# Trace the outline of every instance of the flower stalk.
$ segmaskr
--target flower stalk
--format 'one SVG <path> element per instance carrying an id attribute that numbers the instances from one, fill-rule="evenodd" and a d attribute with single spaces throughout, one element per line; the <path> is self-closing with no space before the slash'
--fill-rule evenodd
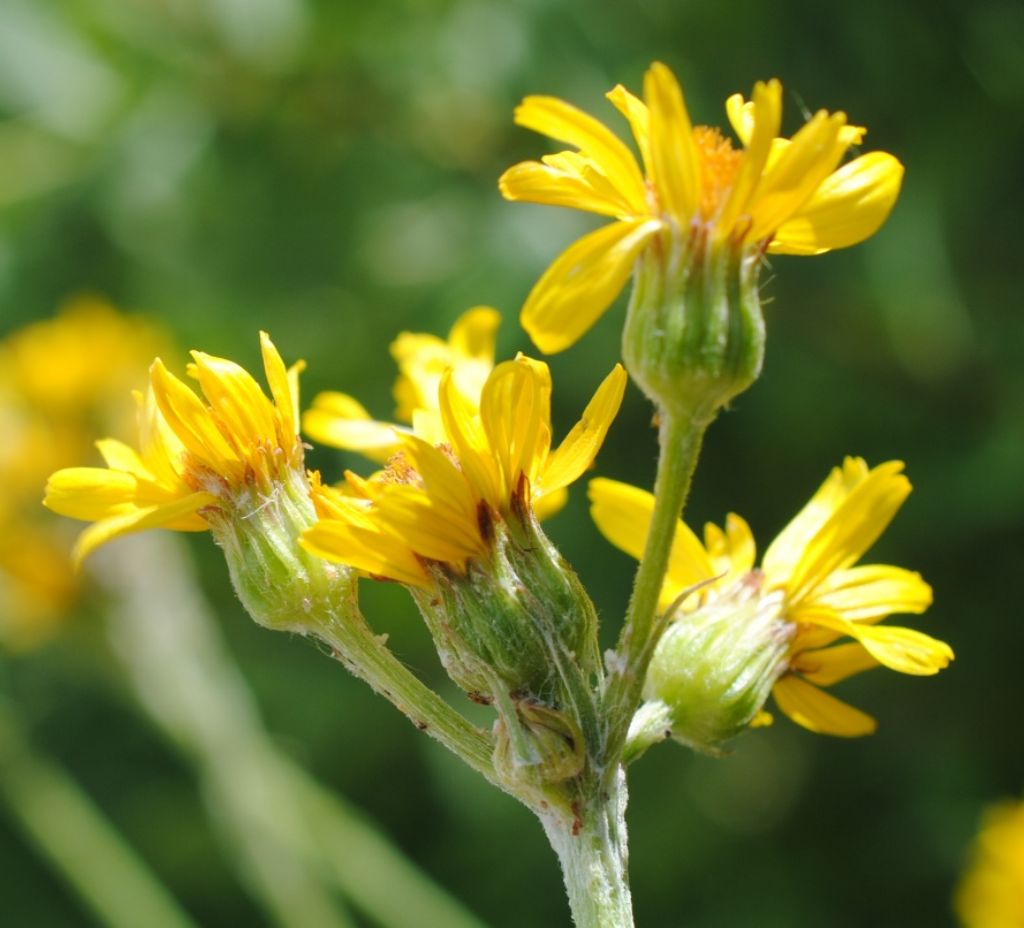
<path id="1" fill-rule="evenodd" d="M 703 417 L 687 419 L 662 411 L 659 426 L 659 455 L 656 480 L 654 509 L 644 555 L 638 567 L 624 625 L 611 667 L 602 705 L 605 729 L 604 761 L 608 775 L 613 774 L 621 759 L 631 721 L 639 704 L 648 666 L 666 622 L 666 617 L 657 615 L 658 603 L 678 520 L 688 495 L 704 435 L 710 421 Z"/>
<path id="2" fill-rule="evenodd" d="M 624 771 L 619 767 L 606 787 L 602 787 L 600 798 L 580 810 L 580 815 L 570 823 L 550 817 L 541 817 L 547 837 L 559 858 L 575 928 L 631 928 L 634 924 L 628 876 L 627 832 L 625 818 L 627 795 Z"/>

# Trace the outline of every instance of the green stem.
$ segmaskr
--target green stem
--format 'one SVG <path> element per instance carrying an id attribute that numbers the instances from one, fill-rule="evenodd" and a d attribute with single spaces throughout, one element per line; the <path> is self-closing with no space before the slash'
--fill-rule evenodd
<path id="1" fill-rule="evenodd" d="M 710 416 L 684 416 L 661 409 L 660 414 L 659 439 L 660 449 L 654 495 L 655 501 L 644 554 L 637 571 L 625 623 L 610 671 L 603 704 L 606 727 L 604 765 L 607 772 L 613 771 L 620 760 L 631 720 L 639 704 L 646 671 L 663 626 L 657 618 L 657 606 L 675 534 L 675 528 L 688 494 L 705 432 L 710 422 Z"/>
<path id="2" fill-rule="evenodd" d="M 620 766 L 598 798 L 580 809 L 580 817 L 571 822 L 559 817 L 542 817 L 541 821 L 551 844 L 559 857 L 575 928 L 634 928 L 627 865 L 627 833 L 624 815 L 627 799 L 624 773 Z"/>
<path id="3" fill-rule="evenodd" d="M 317 622 L 313 633 L 331 647 L 335 657 L 357 676 L 386 698 L 420 729 L 433 737 L 493 784 L 506 789 L 496 775 L 492 761 L 493 745 L 490 737 L 470 723 L 402 664 L 386 646 L 383 639 L 375 635 L 354 607 L 344 615 L 331 614 Z"/>
<path id="4" fill-rule="evenodd" d="M 101 922 L 114 928 L 197 928 L 194 923 L 76 783 L 60 767 L 33 751 L 13 714 L 0 707 L 0 789 L 13 816 L 40 850 L 53 862 Z"/>

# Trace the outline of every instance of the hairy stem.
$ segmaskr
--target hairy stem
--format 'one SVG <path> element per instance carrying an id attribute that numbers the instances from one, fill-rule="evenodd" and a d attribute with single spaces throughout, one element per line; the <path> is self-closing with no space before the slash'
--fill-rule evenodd
<path id="1" fill-rule="evenodd" d="M 704 416 L 684 417 L 661 409 L 659 433 L 660 452 L 654 493 L 655 501 L 644 554 L 638 568 L 623 630 L 611 664 L 603 703 L 606 732 L 604 764 L 609 775 L 619 763 L 632 717 L 639 703 L 646 671 L 663 626 L 657 617 L 657 606 L 674 538 L 675 528 L 688 494 L 709 418 Z"/>
<path id="2" fill-rule="evenodd" d="M 492 760 L 493 746 L 491 737 L 475 727 L 403 665 L 387 647 L 382 639 L 374 634 L 354 607 L 343 615 L 335 614 L 317 622 L 313 633 L 331 647 L 335 657 L 357 676 L 386 698 L 420 729 L 439 741 L 468 765 L 500 788 L 507 789 L 496 776 Z"/>
<path id="3" fill-rule="evenodd" d="M 548 839 L 559 857 L 575 928 L 630 928 L 634 925 L 628 877 L 627 833 L 624 814 L 627 798 L 624 771 L 619 767 L 610 783 L 580 809 L 578 818 L 570 822 L 559 816 L 541 817 Z"/>

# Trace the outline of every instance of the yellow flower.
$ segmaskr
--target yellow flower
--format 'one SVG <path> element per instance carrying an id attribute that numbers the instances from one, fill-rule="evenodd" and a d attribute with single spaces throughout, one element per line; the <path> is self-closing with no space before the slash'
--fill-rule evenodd
<path id="1" fill-rule="evenodd" d="M 698 241 L 713 251 L 723 245 L 735 252 L 759 257 L 766 252 L 809 255 L 855 244 L 872 235 L 885 220 L 898 195 L 903 169 L 897 159 L 884 152 L 870 152 L 839 167 L 846 149 L 860 142 L 866 130 L 847 125 L 845 114 L 819 111 L 790 139 L 780 138 L 782 88 L 777 79 L 755 85 L 750 102 L 737 93 L 726 101 L 727 115 L 744 148 L 737 152 L 718 129 L 691 125 L 679 84 L 666 65 L 654 63 L 645 76 L 643 102 L 619 85 L 606 95 L 630 125 L 642 162 L 602 123 L 559 98 L 528 96 L 515 111 L 517 123 L 575 148 L 512 166 L 499 181 L 505 198 L 574 208 L 613 218 L 614 222 L 584 236 L 557 258 L 534 287 L 522 310 L 522 323 L 541 350 L 555 353 L 573 344 L 611 304 L 631 274 L 636 258 L 647 248 L 665 256 L 675 252 L 674 242 Z"/>
<path id="2" fill-rule="evenodd" d="M 479 408 L 461 391 L 451 370 L 442 375 L 438 397 L 445 442 L 436 446 L 416 435 L 403 434 L 401 454 L 381 473 L 367 481 L 348 474 L 348 493 L 325 486 L 313 490 L 320 520 L 303 538 L 304 547 L 320 556 L 358 568 L 370 574 L 418 587 L 430 586 L 429 562 L 439 562 L 463 573 L 467 561 L 487 553 L 495 522 L 558 496 L 590 466 L 621 403 L 626 377 L 620 365 L 603 381 L 578 422 L 557 449 L 551 450 L 550 371 L 544 363 L 521 356 L 498 365 L 488 377 L 479 396 Z"/>
<path id="3" fill-rule="evenodd" d="M 678 622 L 704 608 L 726 601 L 754 602 L 747 614 L 773 618 L 776 629 L 789 637 L 785 662 L 771 692 L 779 709 L 797 723 L 815 732 L 854 737 L 873 732 L 875 720 L 819 689 L 880 664 L 906 674 L 931 675 L 945 667 L 954 655 L 949 646 L 918 631 L 876 624 L 892 613 L 922 613 L 932 601 L 931 589 L 917 573 L 887 565 L 853 566 L 883 532 L 911 490 L 901 462 L 888 462 L 870 470 L 861 458 L 847 458 L 842 467 L 835 468 L 813 497 L 765 551 L 760 568 L 755 568 L 755 542 L 745 521 L 730 513 L 723 529 L 708 523 L 703 543 L 679 520 L 659 605 L 662 613 L 674 606 L 681 611 Z M 642 556 L 654 500 L 649 493 L 611 480 L 597 479 L 590 483 L 592 514 L 599 529 L 613 544 L 636 558 Z M 853 641 L 834 644 L 843 637 Z"/>
<path id="4" fill-rule="evenodd" d="M 444 373 L 450 369 L 454 387 L 471 404 L 477 406 L 483 385 L 494 366 L 495 334 L 501 318 L 491 307 L 477 306 L 463 313 L 453 326 L 446 340 L 427 334 L 404 332 L 391 344 L 391 352 L 401 371 L 393 389 L 397 404 L 396 418 L 412 426 L 413 433 L 432 443 L 445 441 L 437 396 Z M 363 406 L 350 395 L 333 391 L 318 394 L 302 419 L 303 431 L 316 441 L 330 446 L 358 452 L 382 464 L 402 447 L 403 435 L 409 432 L 408 428 L 374 420 Z"/>
<path id="5" fill-rule="evenodd" d="M 302 471 L 303 451 L 298 435 L 298 364 L 287 370 L 268 336 L 261 332 L 263 360 L 272 399 L 268 399 L 252 376 L 234 362 L 196 351 L 188 372 L 199 382 L 207 403 L 156 360 L 151 367 L 149 389 L 144 397 L 139 395 L 139 451 L 111 438 L 96 443 L 108 467 L 104 468 L 78 467 L 58 471 L 49 479 L 44 504 L 60 514 L 94 522 L 79 538 L 74 554 L 77 562 L 105 542 L 131 532 L 157 527 L 196 532 L 210 527 L 202 512 L 231 507 L 238 494 L 270 494 L 288 472 Z"/>
<path id="6" fill-rule="evenodd" d="M 64 531 L 38 507 L 41 489 L 50 473 L 91 453 L 93 432 L 98 425 L 115 430 L 121 428 L 131 411 L 128 390 L 143 380 L 148 362 L 166 341 L 159 329 L 146 319 L 121 315 L 104 300 L 84 296 L 66 303 L 54 318 L 34 322 L 11 333 L 0 342 L 0 429 L 5 437 L 0 452 L 0 482 L 5 489 L 0 498 L 0 642 L 16 649 L 38 645 L 56 630 L 69 613 L 81 586 L 68 561 Z"/>
<path id="7" fill-rule="evenodd" d="M 166 338 L 152 323 L 145 319 L 121 314 L 108 302 L 96 297 L 83 296 L 71 300 L 62 307 L 56 318 L 38 321 L 24 327 L 6 339 L 0 347 L 0 382 L 17 393 L 23 403 L 44 415 L 84 418 L 99 411 L 102 406 L 118 408 L 130 390 L 137 386 L 150 360 L 166 347 Z"/>
<path id="8" fill-rule="evenodd" d="M 956 909 L 965 928 L 1021 928 L 1024 924 L 1024 803 L 1008 801 L 991 808 L 986 814 L 982 830 L 973 849 L 971 864 L 958 889 L 956 896 Z"/>

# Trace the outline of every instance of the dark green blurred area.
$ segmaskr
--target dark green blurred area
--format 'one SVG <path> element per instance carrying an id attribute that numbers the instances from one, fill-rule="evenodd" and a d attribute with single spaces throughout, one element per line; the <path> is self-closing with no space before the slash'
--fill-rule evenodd
<path id="1" fill-rule="evenodd" d="M 181 344 L 256 364 L 258 328 L 268 329 L 287 360 L 306 357 L 305 397 L 328 387 L 356 393 L 381 418 L 392 414 L 389 342 L 400 329 L 444 333 L 462 309 L 485 302 L 504 310 L 502 355 L 529 347 L 514 317 L 536 276 L 593 218 L 500 200 L 495 179 L 509 163 L 550 150 L 546 141 L 512 126 L 512 107 L 525 92 L 553 93 L 615 122 L 602 93 L 619 81 L 637 90 L 648 62 L 661 58 L 680 75 L 695 123 L 723 124 L 725 96 L 773 75 L 784 81 L 789 134 L 807 109 L 842 109 L 870 130 L 865 148 L 891 150 L 908 166 L 904 192 L 887 226 L 863 246 L 813 259 L 777 258 L 766 278 L 769 348 L 763 379 L 711 428 L 688 513 L 693 526 L 736 510 L 750 521 L 762 549 L 844 455 L 905 460 L 916 491 L 870 559 L 918 568 L 935 587 L 937 604 L 915 625 L 953 644 L 958 661 L 935 680 L 876 672 L 838 690 L 881 721 L 878 735 L 853 743 L 813 736 L 784 721 L 738 740 L 734 756 L 712 761 L 666 745 L 644 758 L 632 773 L 631 868 L 638 923 L 644 926 L 932 926 L 952 923 L 950 892 L 983 804 L 1023 787 L 1024 624 L 1016 584 L 1024 551 L 1024 314 L 1019 304 L 1024 122 L 1024 7 L 1010 2 L 702 3 L 661 0 L 599 6 L 577 0 L 346 3 L 342 0 L 0 0 L 0 331 L 5 334 L 86 290 L 165 321 Z M 204 535 L 189 540 L 226 632 L 274 733 L 292 756 L 371 813 L 415 860 L 495 927 L 569 923 L 555 858 L 529 813 L 479 780 L 306 642 L 257 629 L 233 598 L 219 553 Z M 220 855 L 189 773 L 123 698 L 122 683 L 110 677 L 95 617 L 83 616 L 62 640 L 2 671 L 37 728 L 37 742 L 63 761 L 203 925 L 264 924 Z M 0 880 L 6 925 L 90 925 L 74 899 L 18 836 L 0 808 Z M 628 593 L 633 564 L 601 540 L 587 518 L 583 484 L 549 530 L 591 589 L 612 642 Z M 572 350 L 552 359 L 557 423 L 565 430 L 618 355 L 619 306 Z M 656 449 L 648 406 L 632 388 L 598 463 L 601 474 L 649 485 Z M 435 655 L 401 590 L 365 586 L 364 609 L 409 666 L 443 687 Z M 330 480 L 351 460 L 320 451 L 312 458 Z"/>

